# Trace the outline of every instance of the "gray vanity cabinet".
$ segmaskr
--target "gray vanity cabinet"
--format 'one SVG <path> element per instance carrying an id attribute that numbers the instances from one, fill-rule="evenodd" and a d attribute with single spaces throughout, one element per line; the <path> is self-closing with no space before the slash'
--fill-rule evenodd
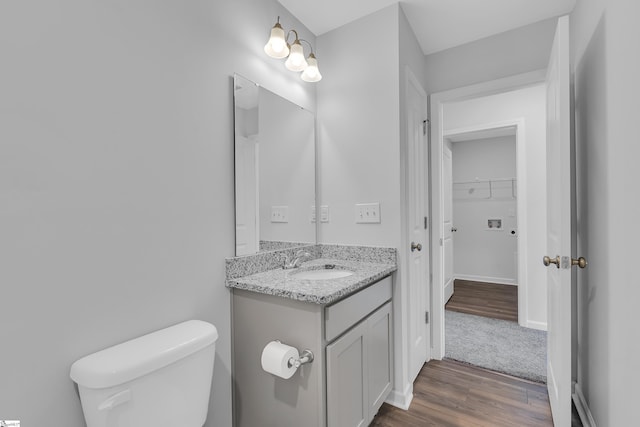
<path id="1" fill-rule="evenodd" d="M 239 427 L 270 426 L 340 427 L 367 426 L 391 390 L 393 361 L 392 318 L 391 310 L 392 278 L 388 276 L 333 304 L 323 305 L 233 288 L 232 298 L 234 383 L 234 426 Z M 262 370 L 260 360 L 262 350 L 267 343 L 276 339 L 302 350 L 308 347 L 316 356 L 312 363 L 301 366 L 290 379 L 279 378 Z"/>
<path id="2" fill-rule="evenodd" d="M 390 391 L 392 386 L 392 335 L 391 302 L 388 302 L 348 332 L 326 347 L 327 368 L 327 415 L 328 427 L 357 427 L 369 425 Z"/>

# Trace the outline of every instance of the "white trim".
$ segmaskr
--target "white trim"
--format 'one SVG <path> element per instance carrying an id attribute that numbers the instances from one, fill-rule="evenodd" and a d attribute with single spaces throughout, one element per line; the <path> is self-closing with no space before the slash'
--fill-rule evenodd
<path id="1" fill-rule="evenodd" d="M 385 402 L 386 403 L 404 410 L 408 410 L 413 398 L 413 384 L 409 383 L 406 388 L 404 392 L 400 392 L 394 389 L 390 392 Z"/>
<path id="2" fill-rule="evenodd" d="M 454 274 L 454 279 L 458 279 L 462 280 L 480 282 L 491 283 L 504 285 L 508 285 L 519 286 L 516 279 L 503 278 L 484 276 L 474 275 Z"/>
<path id="3" fill-rule="evenodd" d="M 532 72 L 433 94 L 431 96 L 431 148 L 432 210 L 431 247 L 433 274 L 431 310 L 433 314 L 432 355 L 433 359 L 442 359 L 445 353 L 444 314 L 444 305 L 443 268 L 442 264 L 443 260 L 441 241 L 443 235 L 442 222 L 442 176 L 443 126 L 443 108 L 445 103 L 491 95 L 538 84 L 545 82 L 546 70 L 538 70 Z M 526 255 L 522 249 L 526 240 L 526 232 L 524 236 L 520 215 L 527 214 L 523 204 L 526 198 L 522 191 L 518 191 L 518 221 L 520 230 L 518 242 L 518 263 L 519 299 L 527 284 L 520 280 L 526 276 L 526 262 L 520 262 Z M 518 186 L 522 185 L 526 170 L 524 166 L 525 149 L 517 149 L 517 172 Z M 518 127 L 517 138 L 520 143 L 524 143 L 524 123 L 515 123 Z M 519 322 L 522 326 L 528 314 L 519 301 Z M 495 122 L 492 127 L 500 127 Z M 480 127 L 488 128 L 486 124 Z M 526 216 L 521 220 L 526 221 Z"/>
<path id="4" fill-rule="evenodd" d="M 445 304 L 449 301 L 452 296 L 454 292 L 454 278 L 452 278 L 451 282 L 447 285 L 445 285 L 444 290 L 444 304 Z"/>
<path id="5" fill-rule="evenodd" d="M 572 394 L 572 398 L 582 423 L 583 427 L 596 427 L 595 421 L 591 413 L 579 383 L 575 382 L 574 385 L 574 393 Z"/>
<path id="6" fill-rule="evenodd" d="M 548 323 L 544 322 L 533 321 L 527 320 L 524 325 L 521 325 L 521 326 L 529 328 L 538 330 L 547 331 L 547 324 Z"/>

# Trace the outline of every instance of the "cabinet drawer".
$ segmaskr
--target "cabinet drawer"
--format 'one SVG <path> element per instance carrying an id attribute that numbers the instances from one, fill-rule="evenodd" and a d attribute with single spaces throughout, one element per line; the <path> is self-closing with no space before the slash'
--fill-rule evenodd
<path id="1" fill-rule="evenodd" d="M 331 341 L 365 317 L 392 297 L 392 280 L 391 275 L 387 277 L 343 300 L 335 304 L 325 308 L 325 340 Z"/>

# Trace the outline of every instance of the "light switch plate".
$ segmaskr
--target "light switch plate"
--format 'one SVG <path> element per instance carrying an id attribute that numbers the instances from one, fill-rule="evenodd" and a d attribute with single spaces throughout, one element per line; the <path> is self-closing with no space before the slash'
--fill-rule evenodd
<path id="1" fill-rule="evenodd" d="M 329 213 L 329 209 L 328 205 L 321 205 L 320 210 L 320 219 L 321 223 L 328 223 L 330 220 Z"/>
<path id="2" fill-rule="evenodd" d="M 380 210 L 380 203 L 377 202 L 373 203 L 364 203 L 355 205 L 355 223 L 381 223 Z"/>

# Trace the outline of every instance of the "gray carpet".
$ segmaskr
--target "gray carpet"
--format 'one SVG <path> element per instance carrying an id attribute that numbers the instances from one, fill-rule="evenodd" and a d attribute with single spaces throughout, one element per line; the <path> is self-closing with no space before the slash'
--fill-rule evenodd
<path id="1" fill-rule="evenodd" d="M 546 383 L 546 332 L 522 327 L 515 322 L 494 319 L 445 310 L 445 357 L 496 371 L 542 383 Z"/>

